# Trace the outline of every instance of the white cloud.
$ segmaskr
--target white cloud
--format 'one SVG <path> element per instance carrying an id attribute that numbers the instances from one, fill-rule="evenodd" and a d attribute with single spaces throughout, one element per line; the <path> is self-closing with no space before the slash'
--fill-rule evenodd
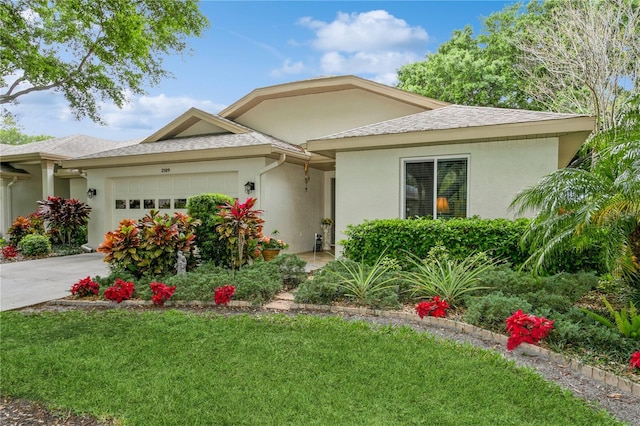
<path id="1" fill-rule="evenodd" d="M 302 73 L 306 68 L 303 62 L 301 61 L 292 62 L 290 59 L 286 59 L 280 68 L 272 71 L 271 74 L 272 77 L 280 77 L 284 75 L 294 75 Z"/>
<path id="2" fill-rule="evenodd" d="M 362 74 L 370 76 L 375 80 L 389 84 L 395 84 L 397 69 L 404 64 L 421 60 L 428 38 L 427 32 L 420 26 L 412 27 L 405 21 L 394 16 L 383 10 L 375 10 L 362 13 L 339 13 L 334 21 L 326 22 L 307 17 L 301 19 L 297 22 L 315 32 L 315 38 L 310 42 L 313 48 L 324 53 L 319 61 L 322 73 L 331 74 Z"/>

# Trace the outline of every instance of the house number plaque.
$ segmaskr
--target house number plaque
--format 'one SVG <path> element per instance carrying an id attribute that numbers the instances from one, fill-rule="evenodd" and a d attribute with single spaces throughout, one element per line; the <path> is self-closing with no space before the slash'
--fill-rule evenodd
<path id="1" fill-rule="evenodd" d="M 161 173 L 170 173 L 170 168 L 161 168 Z"/>

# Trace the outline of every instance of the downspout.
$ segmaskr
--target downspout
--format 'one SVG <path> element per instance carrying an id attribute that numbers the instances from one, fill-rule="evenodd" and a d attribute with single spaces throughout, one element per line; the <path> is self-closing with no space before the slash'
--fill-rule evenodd
<path id="1" fill-rule="evenodd" d="M 13 219 L 12 208 L 12 199 L 10 187 L 15 183 L 17 182 L 18 178 L 17 176 L 14 176 L 11 182 L 8 183 L 6 187 L 6 195 L 7 199 L 8 211 L 9 215 L 8 216 L 5 220 L 9 221 L 10 224 Z M 1 225 L 4 227 L 7 224 L 5 223 Z M 5 229 L 3 229 L 1 233 L 3 233 Z"/>
<path id="2" fill-rule="evenodd" d="M 270 164 L 263 168 L 259 170 L 256 176 L 256 183 L 257 181 L 259 186 L 258 190 L 259 194 L 258 199 L 258 209 L 261 209 L 263 190 L 262 180 L 262 176 L 267 172 L 280 166 L 285 162 L 286 158 L 286 154 L 281 153 L 279 159 L 275 162 Z"/>

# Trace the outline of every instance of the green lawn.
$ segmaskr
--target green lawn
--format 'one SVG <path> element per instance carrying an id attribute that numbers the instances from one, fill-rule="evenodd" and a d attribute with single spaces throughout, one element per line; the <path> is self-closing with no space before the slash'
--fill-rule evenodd
<path id="1" fill-rule="evenodd" d="M 114 310 L 95 312 L 78 311 L 29 315 L 13 312 L 0 313 L 1 393 L 83 413 L 119 418 L 127 425 L 236 425 L 240 424 L 263 425 L 303 424 L 308 425 L 398 425 L 421 424 L 456 425 L 518 425 L 617 424 L 607 413 L 597 412 L 529 370 L 520 369 L 491 352 L 434 339 L 407 328 L 373 327 L 366 323 L 307 316 L 288 317 L 280 315 L 248 316 L 203 316 L 171 310 L 141 312 Z"/>

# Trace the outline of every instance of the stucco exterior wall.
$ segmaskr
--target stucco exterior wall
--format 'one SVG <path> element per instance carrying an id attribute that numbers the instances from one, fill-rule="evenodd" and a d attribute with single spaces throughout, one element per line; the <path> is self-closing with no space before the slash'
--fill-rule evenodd
<path id="1" fill-rule="evenodd" d="M 315 233 L 321 233 L 320 222 L 323 212 L 323 201 L 324 185 L 323 172 L 309 168 L 310 179 L 305 192 L 304 171 L 303 166 L 287 163 L 280 166 L 269 171 L 262 176 L 261 207 L 264 211 L 263 218 L 265 219 L 264 234 L 269 235 L 276 228 L 279 232 L 278 237 L 288 243 L 289 247 L 286 253 L 296 253 L 312 251 L 315 240 Z"/>
<path id="2" fill-rule="evenodd" d="M 269 100 L 263 102 L 234 120 L 242 124 L 291 143 L 304 144 L 307 140 L 372 123 L 420 112 L 424 109 L 396 101 L 358 89 L 351 89 L 338 92 L 322 93 Z"/>
<path id="3" fill-rule="evenodd" d="M 31 177 L 28 179 L 20 179 L 10 187 L 11 207 L 11 217 L 6 218 L 11 222 L 18 216 L 25 216 L 36 211 L 38 207 L 36 201 L 42 199 L 42 174 L 40 165 L 22 165 L 18 166 L 29 173 Z"/>
<path id="4" fill-rule="evenodd" d="M 349 224 L 358 224 L 368 219 L 402 218 L 403 159 L 432 158 L 442 156 L 468 156 L 468 192 L 467 217 L 477 215 L 484 218 L 513 218 L 514 214 L 507 209 L 517 192 L 538 182 L 545 175 L 558 169 L 558 138 L 502 141 L 392 149 L 336 153 L 336 219 L 337 241 L 346 238 L 344 231 Z"/>

